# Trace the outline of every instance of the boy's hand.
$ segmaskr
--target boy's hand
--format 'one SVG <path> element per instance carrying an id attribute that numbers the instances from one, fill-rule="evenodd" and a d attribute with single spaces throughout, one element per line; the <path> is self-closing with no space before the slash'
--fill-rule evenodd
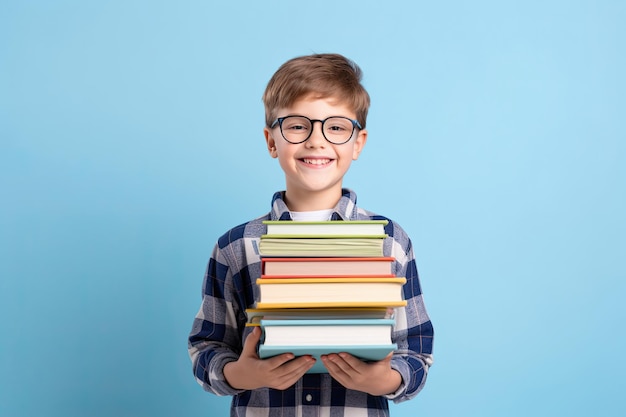
<path id="1" fill-rule="evenodd" d="M 227 381 L 233 388 L 249 390 L 266 387 L 283 390 L 295 384 L 315 363 L 315 359 L 309 356 L 304 356 L 296 358 L 290 353 L 286 353 L 267 359 L 260 359 L 256 351 L 256 346 L 261 336 L 261 329 L 257 326 L 245 340 L 242 353 L 237 361 L 227 363 L 224 368 L 224 375 Z"/>
<path id="2" fill-rule="evenodd" d="M 402 383 L 402 379 L 399 373 L 390 367 L 393 352 L 380 361 L 368 363 L 361 360 L 347 353 L 323 355 L 322 360 L 326 368 L 331 376 L 346 388 L 360 391 L 377 396 L 390 394 L 396 391 Z"/>

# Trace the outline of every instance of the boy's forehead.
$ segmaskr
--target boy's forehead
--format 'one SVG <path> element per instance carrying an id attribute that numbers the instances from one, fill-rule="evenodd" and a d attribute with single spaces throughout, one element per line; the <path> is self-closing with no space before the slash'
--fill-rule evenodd
<path id="1" fill-rule="evenodd" d="M 355 112 L 347 101 L 343 99 L 338 96 L 332 96 L 324 95 L 316 93 L 310 93 L 297 98 L 293 103 L 280 110 L 286 110 L 301 107 L 306 107 L 314 104 L 315 103 L 323 102 L 325 106 L 330 107 L 334 107 L 345 112 L 345 111 L 349 111 L 354 114 Z"/>

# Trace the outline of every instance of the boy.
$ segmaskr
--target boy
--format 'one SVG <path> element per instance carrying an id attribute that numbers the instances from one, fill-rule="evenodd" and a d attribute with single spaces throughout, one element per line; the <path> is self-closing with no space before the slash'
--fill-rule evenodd
<path id="1" fill-rule="evenodd" d="M 203 299 L 189 338 L 189 352 L 197 381 L 206 390 L 218 395 L 232 395 L 231 416 L 388 416 L 388 399 L 398 402 L 413 398 L 423 387 L 432 358 L 433 328 L 424 306 L 411 243 L 407 235 L 396 223 L 389 221 L 385 232 L 390 236 L 384 240 L 384 256 L 395 256 L 394 273 L 408 280 L 402 291 L 408 305 L 395 311 L 396 323 L 392 336 L 399 349 L 381 361 L 369 363 L 342 352 L 321 357 L 329 374 L 305 374 L 316 360 L 308 356 L 295 357 L 289 353 L 262 360 L 255 353 L 261 334 L 260 328 L 246 328 L 246 310 L 258 300 L 258 288 L 255 283 L 261 273 L 260 258 L 256 248 L 261 235 L 266 232 L 262 220 L 348 220 L 387 219 L 357 207 L 355 193 L 342 187 L 342 180 L 352 161 L 357 159 L 367 140 L 366 119 L 370 97 L 361 84 L 361 72 L 358 66 L 339 54 L 319 54 L 291 59 L 281 66 L 269 82 L 263 97 L 266 116 L 265 138 L 270 156 L 278 160 L 286 179 L 286 191 L 274 193 L 270 213 L 232 229 L 219 239 L 209 262 L 203 285 Z"/>

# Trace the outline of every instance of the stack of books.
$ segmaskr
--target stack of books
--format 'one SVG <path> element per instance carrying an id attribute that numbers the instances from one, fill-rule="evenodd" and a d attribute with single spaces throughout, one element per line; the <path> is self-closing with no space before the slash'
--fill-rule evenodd
<path id="1" fill-rule="evenodd" d="M 318 360 L 309 373 L 327 372 L 320 359 L 322 354 L 346 352 L 365 360 L 381 360 L 397 347 L 391 340 L 391 331 L 394 321 L 392 308 L 407 305 L 402 296 L 402 287 L 407 279 L 394 276 L 392 269 L 394 258 L 383 256 L 384 227 L 388 221 L 329 221 L 313 222 L 291 221 L 266 221 L 267 233 L 262 236 L 259 244 L 262 266 L 262 275 L 258 280 L 260 299 L 255 307 L 247 310 L 248 326 L 261 326 L 263 333 L 258 356 L 265 358 L 290 351 L 297 356 L 312 355 Z"/>

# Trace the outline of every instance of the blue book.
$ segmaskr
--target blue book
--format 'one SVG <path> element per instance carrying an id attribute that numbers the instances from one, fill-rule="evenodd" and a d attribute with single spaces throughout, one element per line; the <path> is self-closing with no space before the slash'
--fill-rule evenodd
<path id="1" fill-rule="evenodd" d="M 324 354 L 346 352 L 364 360 L 373 361 L 381 360 L 398 347 L 391 340 L 391 332 L 396 320 L 392 319 L 287 319 L 269 320 L 261 319 L 260 324 L 263 334 L 259 350 L 259 357 L 266 358 L 288 352 L 292 353 L 296 356 L 311 355 L 318 361 L 308 373 L 320 373 L 327 372 L 321 361 L 320 356 Z"/>
<path id="2" fill-rule="evenodd" d="M 306 373 L 326 373 L 328 372 L 321 360 L 321 355 L 345 352 L 349 353 L 363 360 L 370 361 L 376 361 L 384 359 L 390 353 L 397 349 L 397 345 L 394 343 L 385 345 L 347 345 L 303 346 L 300 345 L 294 346 L 285 345 L 281 346 L 266 346 L 262 344 L 259 347 L 259 357 L 263 359 L 289 352 L 294 354 L 296 357 L 306 355 L 312 355 L 316 360 L 316 364 Z"/>

